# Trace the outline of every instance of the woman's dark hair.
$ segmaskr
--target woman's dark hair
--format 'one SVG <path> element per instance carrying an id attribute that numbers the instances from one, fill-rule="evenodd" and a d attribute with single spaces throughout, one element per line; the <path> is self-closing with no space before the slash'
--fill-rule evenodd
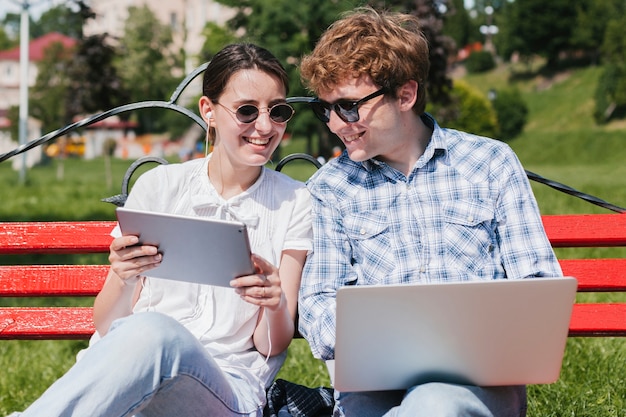
<path id="1" fill-rule="evenodd" d="M 248 43 L 242 43 L 238 44 L 232 44 L 225 47 L 214 56 L 208 65 L 204 73 L 203 80 L 203 95 L 213 100 L 217 100 L 223 92 L 231 76 L 239 70 L 252 69 L 257 69 L 277 78 L 281 81 L 284 86 L 286 94 L 288 94 L 289 86 L 289 80 L 286 71 L 282 65 L 274 55 L 266 49 L 256 45 Z"/>

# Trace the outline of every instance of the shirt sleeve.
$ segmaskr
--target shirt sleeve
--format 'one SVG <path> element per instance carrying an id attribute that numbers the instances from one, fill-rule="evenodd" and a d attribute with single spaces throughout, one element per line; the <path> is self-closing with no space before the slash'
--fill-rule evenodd
<path id="1" fill-rule="evenodd" d="M 498 177 L 502 180 L 500 194 L 496 208 L 497 232 L 502 258 L 502 263 L 508 278 L 551 277 L 562 276 L 562 271 L 544 229 L 539 209 L 526 174 L 516 155 L 511 151 L 504 165 L 505 172 Z"/>
<path id="2" fill-rule="evenodd" d="M 296 199 L 290 220 L 287 235 L 284 244 L 284 250 L 304 250 L 308 252 L 312 250 L 311 208 L 311 200 L 309 192 L 304 186 L 296 191 Z"/>
<path id="3" fill-rule="evenodd" d="M 350 266 L 351 248 L 342 227 L 340 213 L 332 202 L 332 191 L 313 186 L 309 188 L 312 194 L 313 239 L 313 251 L 309 256 L 304 268 L 299 297 L 299 330 L 308 342 L 315 357 L 323 360 L 334 359 L 336 292 L 341 286 L 353 284 L 356 280 L 355 274 Z"/>

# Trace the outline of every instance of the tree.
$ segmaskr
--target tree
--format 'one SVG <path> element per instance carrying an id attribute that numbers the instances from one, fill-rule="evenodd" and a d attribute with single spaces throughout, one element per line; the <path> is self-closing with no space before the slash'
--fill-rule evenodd
<path id="1" fill-rule="evenodd" d="M 616 5 L 616 0 L 587 0 L 578 5 L 577 12 L 576 25 L 577 29 L 572 33 L 572 44 L 574 48 L 583 50 L 592 57 L 592 62 L 597 62 L 599 55 L 599 51 L 601 47 L 607 22 L 614 16 L 617 16 L 618 11 Z"/>
<path id="2" fill-rule="evenodd" d="M 597 123 L 604 123 L 608 121 L 613 117 L 622 116 L 626 115 L 626 39 L 624 36 L 624 26 L 626 23 L 626 19 L 623 15 L 612 20 L 608 23 L 604 38 L 602 51 L 605 64 L 603 72 L 599 80 L 595 95 L 596 106 L 594 112 L 594 117 Z"/>
<path id="3" fill-rule="evenodd" d="M 237 41 L 237 36 L 227 28 L 212 22 L 208 22 L 205 26 L 202 33 L 205 39 L 202 47 L 200 53 L 201 60 L 204 62 L 210 61 L 215 54 L 226 45 Z"/>
<path id="4" fill-rule="evenodd" d="M 82 38 L 82 29 L 84 20 L 81 15 L 73 11 L 70 7 L 63 5 L 59 5 L 45 11 L 36 23 L 34 21 L 32 33 L 33 37 L 38 37 L 51 32 L 58 32 L 70 37 L 77 39 Z"/>
<path id="5" fill-rule="evenodd" d="M 129 92 L 129 99 L 133 102 L 149 100 L 163 100 L 167 99 L 180 80 L 173 76 L 174 71 L 183 74 L 183 69 L 178 58 L 170 51 L 173 41 L 170 27 L 161 23 L 146 5 L 139 7 L 130 7 L 124 30 L 125 35 L 120 41 L 120 54 L 115 66 L 117 71 L 123 80 L 124 86 Z M 159 110 L 141 110 L 137 115 L 141 132 L 161 132 L 167 129 Z"/>
<path id="6" fill-rule="evenodd" d="M 9 37 L 5 30 L 1 25 L 0 28 L 0 51 L 4 50 L 9 49 L 14 45 L 14 43 Z"/>
<path id="7" fill-rule="evenodd" d="M 480 39 L 478 31 L 474 26 L 467 11 L 464 6 L 464 0 L 451 0 L 451 9 L 444 15 L 444 25 L 442 31 L 444 35 L 449 37 L 454 40 L 457 48 L 461 48 L 471 43 Z"/>
<path id="8" fill-rule="evenodd" d="M 64 48 L 61 43 L 53 43 L 45 50 L 43 60 L 38 63 L 38 73 L 34 88 L 31 91 L 31 115 L 41 121 L 43 126 L 43 131 L 49 131 L 54 130 L 71 122 L 71 119 L 66 112 L 65 108 L 62 104 L 65 100 L 67 89 L 69 83 L 68 70 L 73 57 L 73 50 Z"/>
<path id="9" fill-rule="evenodd" d="M 506 38 L 506 52 L 509 54 L 515 51 L 526 57 L 536 55 L 544 56 L 547 60 L 547 67 L 553 69 L 558 66 L 560 52 L 570 51 L 572 47 L 572 35 L 577 25 L 577 9 L 585 0 L 552 0 L 547 2 L 543 0 L 517 0 L 506 7 L 505 20 L 502 26 L 505 30 L 499 35 Z"/>
<path id="10" fill-rule="evenodd" d="M 107 42 L 108 34 L 90 36 L 81 40 L 78 45 L 73 59 L 67 68 L 68 82 L 67 92 L 64 103 L 67 114 L 71 116 L 91 114 L 111 109 L 129 101 L 129 94 L 123 87 L 123 83 L 113 63 L 117 51 Z"/>

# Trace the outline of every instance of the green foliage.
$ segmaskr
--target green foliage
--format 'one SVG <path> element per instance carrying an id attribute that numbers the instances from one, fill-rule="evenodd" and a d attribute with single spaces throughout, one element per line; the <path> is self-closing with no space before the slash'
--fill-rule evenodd
<path id="1" fill-rule="evenodd" d="M 576 27 L 577 7 L 583 0 L 554 0 L 547 2 L 543 0 L 526 0 L 514 2 L 507 7 L 506 21 L 500 26 L 506 29 L 499 36 L 506 37 L 506 50 L 509 54 L 516 51 L 525 56 L 530 56 L 538 54 L 546 58 L 548 67 L 553 68 L 557 66 L 559 53 L 570 49 L 572 33 Z"/>
<path id="2" fill-rule="evenodd" d="M 213 22 L 207 22 L 202 33 L 205 39 L 202 47 L 200 53 L 201 60 L 204 62 L 210 61 L 215 54 L 225 46 L 229 44 L 234 43 L 237 41 L 236 35 L 226 27 L 220 26 Z"/>
<path id="3" fill-rule="evenodd" d="M 490 102 L 479 90 L 462 80 L 455 80 L 451 94 L 451 105 L 444 107 L 428 104 L 427 111 L 434 115 L 441 126 L 460 130 L 479 135 L 490 137 L 496 137 L 498 133 L 498 128 L 496 114 Z"/>
<path id="4" fill-rule="evenodd" d="M 130 7 L 124 30 L 125 35 L 120 41 L 119 54 L 115 66 L 117 71 L 124 83 L 124 88 L 129 92 L 129 101 L 134 102 L 149 100 L 167 100 L 180 80 L 171 74 L 177 70 L 182 74 L 182 69 L 179 65 L 181 57 L 174 54 L 169 51 L 173 42 L 171 28 L 167 25 L 160 22 L 149 8 L 145 5 L 141 7 Z M 153 110 L 143 110 L 137 114 L 140 125 L 139 132 L 163 132 L 168 127 L 157 116 Z"/>
<path id="5" fill-rule="evenodd" d="M 59 5 L 49 9 L 42 14 L 37 22 L 35 22 L 32 33 L 35 38 L 51 32 L 59 32 L 64 34 L 64 35 L 78 39 L 82 38 L 83 18 L 80 14 L 76 13 L 69 7 L 65 5 Z"/>
<path id="6" fill-rule="evenodd" d="M 595 101 L 594 118 L 597 123 L 602 124 L 607 123 L 611 118 L 614 113 L 622 107 L 626 107 L 626 97 L 622 97 L 626 92 L 626 67 L 618 64 L 610 63 L 604 66 L 602 75 L 600 76 L 595 95 Z"/>
<path id="7" fill-rule="evenodd" d="M 103 111 L 108 110 L 128 102 L 128 93 L 123 87 L 121 78 L 113 64 L 117 51 L 107 42 L 108 34 L 89 36 L 80 40 L 75 53 L 67 69 L 67 74 L 69 81 L 68 89 L 64 100 L 67 114 L 70 116 L 94 114 Z"/>
<path id="8" fill-rule="evenodd" d="M 469 73 L 478 73 L 488 71 L 495 68 L 496 64 L 495 60 L 491 52 L 484 50 L 479 51 L 475 51 L 471 53 L 465 62 L 465 66 Z"/>
<path id="9" fill-rule="evenodd" d="M 577 6 L 576 30 L 573 31 L 571 41 L 573 47 L 588 51 L 595 55 L 600 48 L 603 42 L 607 22 L 618 16 L 622 16 L 624 7 L 622 0 L 586 0 L 579 3 Z"/>
<path id="10" fill-rule="evenodd" d="M 492 102 L 493 107 L 496 113 L 500 132 L 500 138 L 503 140 L 509 140 L 518 136 L 522 131 L 527 120 L 528 112 L 528 107 L 523 99 L 519 90 L 514 88 L 507 89 L 496 91 L 496 95 Z"/>
<path id="11" fill-rule="evenodd" d="M 466 10 L 463 0 L 452 0 L 450 4 L 451 8 L 450 12 L 446 14 L 444 20 L 443 33 L 453 39 L 458 49 L 473 42 L 479 40 L 474 29 L 467 10 Z"/>
<path id="12" fill-rule="evenodd" d="M 596 122 L 601 123 L 605 123 L 613 117 L 622 117 L 626 116 L 626 40 L 624 36 L 624 25 L 626 25 L 626 17 L 621 16 L 610 21 L 606 29 L 602 50 L 604 59 L 606 63 L 595 93 L 596 103 L 594 114 Z"/>
<path id="13" fill-rule="evenodd" d="M 66 112 L 65 106 L 62 105 L 67 97 L 68 86 L 70 82 L 68 75 L 68 70 L 73 58 L 73 51 L 67 49 L 60 43 L 53 43 L 44 51 L 44 59 L 37 64 L 38 68 L 38 73 L 35 85 L 31 92 L 31 115 L 41 121 L 43 126 L 43 131 L 50 131 L 71 122 L 71 117 Z"/>
<path id="14" fill-rule="evenodd" d="M 6 50 L 11 48 L 14 44 L 14 43 L 9 37 L 6 31 L 3 26 L 0 26 L 0 51 Z"/>

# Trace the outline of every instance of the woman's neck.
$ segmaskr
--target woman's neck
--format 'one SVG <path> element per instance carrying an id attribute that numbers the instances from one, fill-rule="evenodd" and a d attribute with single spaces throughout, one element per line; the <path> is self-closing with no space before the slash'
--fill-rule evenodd
<path id="1" fill-rule="evenodd" d="M 226 200 L 240 194 L 248 189 L 256 182 L 260 175 L 262 170 L 262 166 L 242 166 L 236 167 L 221 158 L 219 154 L 214 153 L 211 157 L 208 163 L 208 175 L 213 186 L 220 196 Z"/>

